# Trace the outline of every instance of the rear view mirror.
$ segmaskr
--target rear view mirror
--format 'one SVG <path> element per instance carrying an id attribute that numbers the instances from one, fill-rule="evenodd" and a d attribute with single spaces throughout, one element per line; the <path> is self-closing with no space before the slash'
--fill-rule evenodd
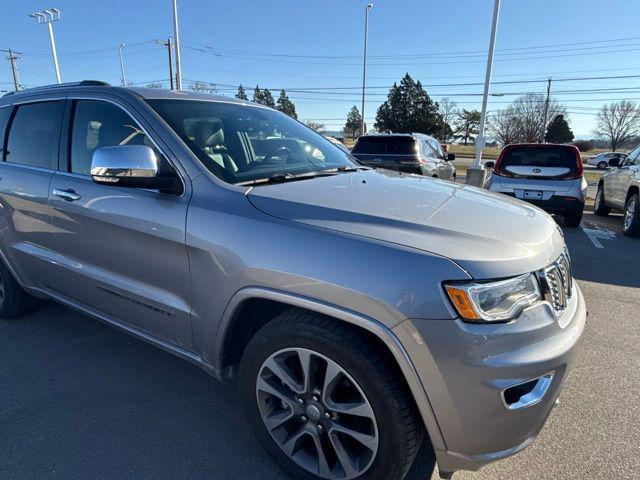
<path id="1" fill-rule="evenodd" d="M 493 169 L 495 165 L 495 162 L 493 161 L 488 161 L 483 165 L 488 169 Z"/>
<path id="2" fill-rule="evenodd" d="M 124 145 L 122 146 L 110 146 L 98 148 L 93 155 L 91 165 L 91 176 L 94 182 L 101 184 L 125 187 L 156 189 L 168 188 L 175 179 L 168 177 L 159 177 L 158 160 L 155 153 L 150 147 L 143 145 Z"/>
<path id="3" fill-rule="evenodd" d="M 448 153 L 447 156 L 447 161 L 454 161 L 455 159 L 455 154 L 452 153 Z"/>
<path id="4" fill-rule="evenodd" d="M 614 157 L 609 160 L 609 165 L 615 167 L 621 166 L 620 165 L 620 158 L 618 157 Z"/>

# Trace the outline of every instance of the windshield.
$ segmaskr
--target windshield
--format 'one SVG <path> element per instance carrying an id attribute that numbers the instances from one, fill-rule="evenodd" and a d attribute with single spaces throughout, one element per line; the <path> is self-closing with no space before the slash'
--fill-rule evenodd
<path id="1" fill-rule="evenodd" d="M 206 101 L 174 100 L 148 100 L 148 102 L 175 131 L 206 167 L 211 172 L 226 182 L 235 184 L 279 176 L 306 174 L 334 169 L 355 168 L 355 164 L 349 155 L 315 132 L 284 114 L 273 110 L 247 105 Z"/>
<path id="2" fill-rule="evenodd" d="M 363 137 L 359 138 L 353 149 L 353 154 L 398 155 L 414 155 L 417 153 L 416 144 L 413 138 L 408 136 L 382 136 L 377 136 Z"/>

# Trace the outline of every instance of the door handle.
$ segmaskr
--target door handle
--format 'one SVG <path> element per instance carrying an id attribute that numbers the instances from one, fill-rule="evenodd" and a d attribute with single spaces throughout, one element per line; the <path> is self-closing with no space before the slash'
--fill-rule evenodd
<path id="1" fill-rule="evenodd" d="M 54 189 L 52 193 L 53 193 L 53 195 L 63 199 L 70 202 L 78 200 L 82 197 L 81 196 L 71 189 L 62 190 L 60 189 Z"/>

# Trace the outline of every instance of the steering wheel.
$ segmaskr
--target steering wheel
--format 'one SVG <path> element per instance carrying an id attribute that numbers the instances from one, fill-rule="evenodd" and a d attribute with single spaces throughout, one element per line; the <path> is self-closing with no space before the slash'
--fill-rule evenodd
<path id="1" fill-rule="evenodd" d="M 272 158 L 275 157 L 279 157 L 283 155 L 286 155 L 288 162 L 288 160 L 293 154 L 291 150 L 287 147 L 285 146 L 280 146 L 268 154 L 263 157 L 262 162 L 266 162 Z"/>

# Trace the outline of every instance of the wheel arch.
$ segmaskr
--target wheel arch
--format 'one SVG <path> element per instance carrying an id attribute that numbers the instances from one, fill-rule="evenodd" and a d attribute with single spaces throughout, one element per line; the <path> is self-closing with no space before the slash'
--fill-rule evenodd
<path id="1" fill-rule="evenodd" d="M 374 319 L 349 310 L 310 298 L 297 296 L 286 292 L 258 287 L 250 287 L 239 291 L 233 296 L 226 308 L 220 323 L 215 341 L 215 369 L 224 376 L 233 376 L 235 367 L 249 341 L 257 331 L 280 313 L 291 308 L 297 308 L 320 314 L 352 325 L 371 335 L 381 342 L 402 375 L 411 393 L 435 451 L 447 451 L 444 439 L 425 389 L 406 350 L 393 332 L 382 323 Z"/>
<path id="2" fill-rule="evenodd" d="M 625 198 L 625 206 L 630 197 L 635 194 L 639 194 L 640 196 L 640 189 L 637 185 L 633 185 L 629 187 L 627 194 Z"/>

